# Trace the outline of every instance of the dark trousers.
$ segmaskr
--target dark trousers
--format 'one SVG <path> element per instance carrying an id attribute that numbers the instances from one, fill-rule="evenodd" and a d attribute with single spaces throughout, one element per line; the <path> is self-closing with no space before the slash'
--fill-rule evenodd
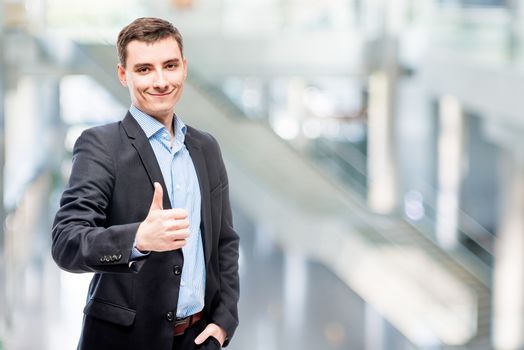
<path id="1" fill-rule="evenodd" d="M 206 325 L 205 320 L 200 320 L 186 330 L 184 334 L 174 337 L 173 350 L 215 350 L 220 349 L 220 345 L 218 341 L 210 336 L 203 344 L 197 346 L 194 342 L 196 338 L 204 329 Z"/>

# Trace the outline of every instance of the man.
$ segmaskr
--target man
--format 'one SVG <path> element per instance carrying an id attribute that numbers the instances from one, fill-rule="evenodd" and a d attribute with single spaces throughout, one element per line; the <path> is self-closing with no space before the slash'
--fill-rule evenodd
<path id="1" fill-rule="evenodd" d="M 238 237 L 233 228 L 228 189 L 228 181 L 218 144 L 212 136 L 185 125 L 173 111 L 181 96 L 187 71 L 181 34 L 169 22 L 154 18 L 140 18 L 123 28 L 118 37 L 117 48 L 119 58 L 118 76 L 122 84 L 129 89 L 132 105 L 122 121 L 85 130 L 76 142 L 73 153 L 73 165 L 69 183 L 63 194 L 54 224 L 52 251 L 53 257 L 60 267 L 70 272 L 94 272 L 88 294 L 79 349 L 97 350 L 168 349 L 216 349 L 227 345 L 238 324 L 237 304 L 239 295 L 238 266 Z"/>

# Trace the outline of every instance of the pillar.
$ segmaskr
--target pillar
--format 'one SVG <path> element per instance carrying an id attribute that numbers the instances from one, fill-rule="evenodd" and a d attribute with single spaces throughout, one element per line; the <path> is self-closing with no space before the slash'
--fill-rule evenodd
<path id="1" fill-rule="evenodd" d="M 386 72 L 378 71 L 370 75 L 369 82 L 368 134 L 368 204 L 371 210 L 378 213 L 385 214 L 391 213 L 397 207 L 397 176 L 396 178 L 397 166 L 395 160 L 394 126 L 392 100 L 392 81 Z"/>
<path id="2" fill-rule="evenodd" d="M 448 249 L 455 247 L 458 242 L 459 208 L 460 187 L 463 171 L 463 164 L 465 124 L 465 118 L 460 103 L 457 98 L 450 96 L 443 96 L 439 102 L 439 128 L 437 152 L 438 163 L 437 180 L 438 187 L 437 192 L 436 237 L 441 246 Z"/>
<path id="3" fill-rule="evenodd" d="M 500 223 L 497 234 L 495 260 L 493 298 L 493 344 L 496 350 L 513 350 L 522 349 L 524 345 L 524 152 L 522 147 L 516 147 L 512 150 L 508 149 L 504 153 L 502 168 L 503 196 Z"/>

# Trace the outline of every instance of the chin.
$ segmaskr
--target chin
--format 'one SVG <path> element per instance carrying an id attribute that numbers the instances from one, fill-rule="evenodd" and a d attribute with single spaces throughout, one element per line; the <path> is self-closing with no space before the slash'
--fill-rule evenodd
<path id="1" fill-rule="evenodd" d="M 156 103 L 154 104 L 150 104 L 149 108 L 147 108 L 148 111 L 154 114 L 165 114 L 173 111 L 174 109 L 174 104 L 161 103 Z"/>

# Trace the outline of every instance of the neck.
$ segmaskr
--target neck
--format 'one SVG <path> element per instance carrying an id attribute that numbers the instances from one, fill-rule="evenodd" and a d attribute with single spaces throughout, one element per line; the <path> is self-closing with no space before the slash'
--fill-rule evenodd
<path id="1" fill-rule="evenodd" d="M 146 112 L 137 107 L 133 103 L 133 107 L 139 110 L 143 113 L 153 118 L 162 124 L 163 124 L 166 129 L 167 129 L 171 136 L 171 138 L 173 138 L 175 133 L 174 122 L 174 117 L 175 119 L 174 113 L 172 110 L 171 112 L 164 114 L 159 114 L 153 115 Z"/>
<path id="2" fill-rule="evenodd" d="M 154 118 L 158 121 L 163 124 L 166 129 L 167 129 L 171 136 L 172 137 L 174 137 L 174 131 L 175 133 L 174 126 L 174 116 L 175 115 L 171 114 L 164 117 L 156 116 L 151 116 Z"/>
<path id="3" fill-rule="evenodd" d="M 172 113 L 169 118 L 164 119 L 164 121 L 161 121 L 164 125 L 170 134 L 172 139 L 174 136 L 175 131 L 174 128 L 174 117 Z"/>

